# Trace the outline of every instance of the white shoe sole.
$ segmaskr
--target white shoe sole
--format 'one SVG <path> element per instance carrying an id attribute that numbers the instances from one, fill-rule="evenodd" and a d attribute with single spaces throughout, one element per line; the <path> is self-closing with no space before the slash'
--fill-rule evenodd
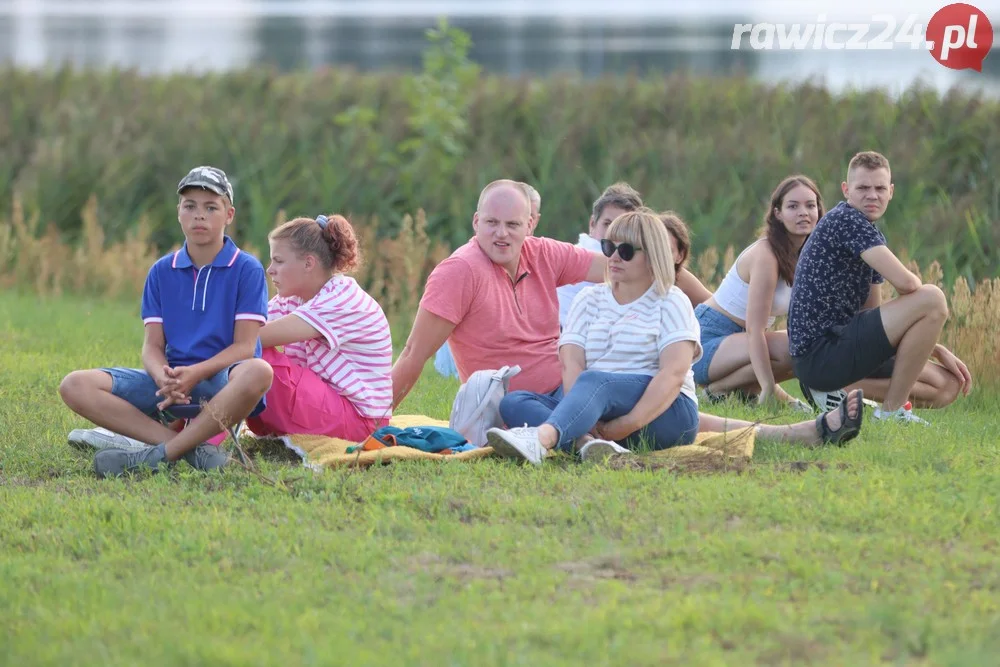
<path id="1" fill-rule="evenodd" d="M 614 443 L 596 440 L 589 443 L 582 448 L 580 454 L 583 461 L 592 462 L 605 461 L 612 456 L 618 454 L 631 454 L 631 451 Z"/>
<path id="2" fill-rule="evenodd" d="M 495 454 L 502 458 L 519 460 L 531 463 L 536 466 L 541 465 L 541 460 L 535 461 L 530 458 L 527 453 L 510 440 L 505 432 L 499 429 L 494 428 L 487 431 L 487 439 L 488 445 L 492 447 Z"/>
<path id="3" fill-rule="evenodd" d="M 67 441 L 69 445 L 80 451 L 87 452 L 98 452 L 107 449 L 122 449 L 130 452 L 143 450 L 149 446 L 123 436 L 113 439 L 103 436 L 95 429 L 75 429 L 69 433 Z"/>

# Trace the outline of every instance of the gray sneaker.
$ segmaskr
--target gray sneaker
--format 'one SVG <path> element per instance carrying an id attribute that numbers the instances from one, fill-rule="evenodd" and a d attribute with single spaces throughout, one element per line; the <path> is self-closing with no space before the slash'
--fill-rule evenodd
<path id="1" fill-rule="evenodd" d="M 141 451 L 150 447 L 146 443 L 118 434 L 103 428 L 98 427 L 93 429 L 73 429 L 68 436 L 68 443 L 75 448 L 82 451 L 100 451 L 111 448 L 129 451 Z"/>
<path id="2" fill-rule="evenodd" d="M 105 478 L 111 476 L 119 476 L 127 472 L 135 472 L 145 467 L 150 469 L 155 473 L 169 466 L 165 453 L 165 445 L 161 443 L 155 446 L 147 447 L 140 451 L 131 451 L 123 449 L 109 448 L 98 452 L 94 459 L 94 470 L 99 478 Z"/>
<path id="3" fill-rule="evenodd" d="M 214 445 L 207 443 L 203 443 L 185 454 L 181 457 L 197 470 L 206 471 L 224 467 L 228 461 L 229 457 L 227 452 L 223 447 Z"/>

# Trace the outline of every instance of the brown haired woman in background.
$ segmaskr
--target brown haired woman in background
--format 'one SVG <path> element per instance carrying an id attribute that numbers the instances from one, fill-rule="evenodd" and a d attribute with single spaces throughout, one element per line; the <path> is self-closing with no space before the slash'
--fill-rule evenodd
<path id="1" fill-rule="evenodd" d="M 705 386 L 710 397 L 741 390 L 756 397 L 761 404 L 774 400 L 810 411 L 807 405 L 788 395 L 778 383 L 793 377 L 787 331 L 769 331 L 776 318 L 787 313 L 799 252 L 824 212 L 821 194 L 813 181 L 802 175 L 786 177 L 773 192 L 765 215 L 762 236 L 740 254 L 712 297 L 695 309 L 701 328 L 702 358 L 693 366 L 697 385 Z"/>

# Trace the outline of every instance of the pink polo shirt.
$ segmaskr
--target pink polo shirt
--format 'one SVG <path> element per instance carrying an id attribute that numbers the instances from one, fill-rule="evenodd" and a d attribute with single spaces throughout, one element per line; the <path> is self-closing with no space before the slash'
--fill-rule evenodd
<path id="1" fill-rule="evenodd" d="M 546 238 L 530 236 L 522 244 L 516 280 L 512 280 L 504 268 L 492 262 L 474 237 L 437 266 L 429 276 L 420 307 L 457 325 L 448 339 L 460 378 L 464 383 L 474 371 L 499 368 L 505 365 L 519 365 L 522 371 L 510 381 L 510 390 L 523 389 L 540 393 L 551 392 L 561 383 L 561 368 L 558 356 L 558 343 L 560 332 L 557 287 L 584 281 L 595 254 L 571 244 Z"/>

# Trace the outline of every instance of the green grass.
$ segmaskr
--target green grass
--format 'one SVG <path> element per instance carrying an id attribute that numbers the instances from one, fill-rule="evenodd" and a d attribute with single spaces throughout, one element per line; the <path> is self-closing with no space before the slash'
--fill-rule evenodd
<path id="1" fill-rule="evenodd" d="M 999 396 L 986 392 L 935 414 L 930 430 L 870 425 L 848 448 L 816 450 L 761 444 L 749 473 L 694 477 L 558 463 L 534 470 L 492 460 L 471 464 L 407 463 L 360 471 L 309 472 L 278 459 L 259 461 L 264 474 L 288 481 L 290 490 L 272 489 L 234 465 L 221 474 L 202 475 L 180 464 L 171 474 L 128 480 L 95 480 L 88 459 L 64 444 L 68 430 L 86 425 L 62 405 L 55 390 L 61 377 L 73 368 L 137 363 L 141 332 L 136 305 L 74 299 L 45 300 L 7 292 L 0 296 L 0 663 L 14 665 L 255 664 L 567 664 L 903 664 L 994 665 L 1000 650 Z M 446 418 L 456 383 L 437 378 L 430 368 L 403 409 Z M 789 473 L 787 462 L 802 460 L 832 464 Z"/>

